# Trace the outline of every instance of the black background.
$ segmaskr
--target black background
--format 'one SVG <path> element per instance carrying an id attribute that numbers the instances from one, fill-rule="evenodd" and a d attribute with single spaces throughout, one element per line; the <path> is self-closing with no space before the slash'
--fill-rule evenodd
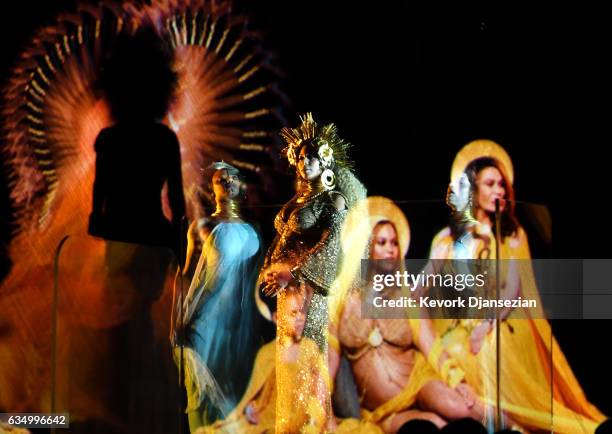
<path id="1" fill-rule="evenodd" d="M 425 10 L 408 2 L 392 1 L 370 2 L 318 0 L 300 1 L 240 1 L 236 8 L 252 17 L 252 26 L 261 30 L 267 47 L 277 53 L 277 63 L 286 74 L 280 83 L 293 104 L 284 112 L 290 123 L 297 124 L 297 114 L 312 110 L 322 122 L 335 121 L 343 137 L 354 143 L 353 155 L 359 175 L 372 194 L 381 194 L 399 200 L 443 199 L 453 158 L 462 145 L 476 138 L 491 138 L 507 148 L 515 165 L 515 187 L 517 200 L 545 204 L 551 212 L 553 224 L 553 245 L 544 253 L 560 258 L 609 258 L 607 150 L 610 141 L 604 127 L 608 121 L 607 74 L 610 33 L 604 12 L 583 4 L 579 9 L 569 6 L 476 6 Z M 612 411 L 612 402 L 606 394 L 612 384 L 604 354 L 610 328 L 607 321 L 554 321 L 554 331 L 589 399 L 609 415 Z M 0 32 L 2 55 L 0 77 L 5 80 L 20 49 L 39 25 L 52 22 L 55 13 L 72 10 L 74 1 L 22 1 L 3 4 Z M 417 256 L 426 255 L 427 242 L 446 221 L 433 216 L 428 225 L 412 226 Z M 2 234 L 6 240 L 6 182 L 1 182 Z"/>

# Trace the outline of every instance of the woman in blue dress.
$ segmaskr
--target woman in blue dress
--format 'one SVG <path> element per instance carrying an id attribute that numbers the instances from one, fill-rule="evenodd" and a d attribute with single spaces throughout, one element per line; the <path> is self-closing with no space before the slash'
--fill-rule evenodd
<path id="1" fill-rule="evenodd" d="M 216 210 L 204 224 L 202 251 L 191 284 L 183 302 L 182 324 L 177 324 L 177 330 L 184 330 L 184 343 L 182 357 L 178 348 L 174 349 L 177 359 L 183 361 L 187 394 L 187 410 L 190 429 L 193 433 L 198 427 L 209 424 L 227 415 L 239 401 L 247 385 L 253 360 L 258 346 L 255 309 L 254 290 L 262 258 L 260 236 L 252 225 L 242 220 L 238 206 L 238 200 L 243 186 L 236 168 L 223 162 L 217 162 L 209 168 L 213 172 L 212 187 L 216 203 Z"/>

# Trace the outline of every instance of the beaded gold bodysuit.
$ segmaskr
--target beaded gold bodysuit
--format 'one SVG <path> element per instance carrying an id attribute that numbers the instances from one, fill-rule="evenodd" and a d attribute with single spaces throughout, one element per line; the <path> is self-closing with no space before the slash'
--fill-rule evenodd
<path id="1" fill-rule="evenodd" d="M 337 210 L 334 206 L 331 198 L 334 193 L 323 191 L 312 195 L 299 202 L 303 196 L 297 196 L 285 205 L 277 215 L 274 222 L 277 236 L 269 252 L 264 269 L 272 264 L 285 263 L 291 268 L 298 279 L 302 281 L 302 286 L 306 292 L 307 314 L 304 335 L 314 340 L 321 348 L 325 347 L 327 327 L 327 307 L 326 298 L 336 276 L 338 264 L 340 260 L 340 247 L 339 243 L 341 226 L 347 210 Z"/>

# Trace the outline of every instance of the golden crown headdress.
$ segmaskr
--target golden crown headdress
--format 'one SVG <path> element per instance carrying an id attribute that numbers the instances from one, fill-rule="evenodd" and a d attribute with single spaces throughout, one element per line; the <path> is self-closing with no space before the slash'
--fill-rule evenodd
<path id="1" fill-rule="evenodd" d="M 332 123 L 320 127 L 315 121 L 310 111 L 304 115 L 300 116 L 301 125 L 296 128 L 288 128 L 286 127 L 281 130 L 281 136 L 287 145 L 282 151 L 287 157 L 290 165 L 296 166 L 298 154 L 302 146 L 309 144 L 317 148 L 318 156 L 323 168 L 326 169 L 331 168 L 333 164 L 345 167 L 350 167 L 351 163 L 348 158 L 347 152 L 350 147 L 349 143 L 339 137 L 337 133 L 337 127 Z"/>

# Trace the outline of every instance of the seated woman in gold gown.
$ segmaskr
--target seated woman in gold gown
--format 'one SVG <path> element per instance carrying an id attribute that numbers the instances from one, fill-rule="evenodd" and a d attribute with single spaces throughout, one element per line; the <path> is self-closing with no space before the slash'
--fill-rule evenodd
<path id="1" fill-rule="evenodd" d="M 320 406 L 328 392 L 329 385 L 322 382 L 325 377 L 320 372 L 327 372 L 327 368 L 315 341 L 303 335 L 306 316 L 303 309 L 304 297 L 296 288 L 287 287 L 286 295 L 278 300 L 278 315 L 276 308 L 276 298 L 264 297 L 265 303 L 273 321 L 284 330 L 284 334 L 277 340 L 270 341 L 260 349 L 256 357 L 250 382 L 243 397 L 232 413 L 226 419 L 201 430 L 201 433 L 236 433 L 255 434 L 275 431 L 281 433 L 324 432 L 327 419 L 324 409 Z M 277 368 L 280 362 L 284 371 L 291 371 L 292 375 L 286 375 L 293 382 L 282 387 L 277 386 Z M 277 414 L 282 416 L 277 420 Z"/>
<path id="2" fill-rule="evenodd" d="M 349 293 L 333 324 L 330 339 L 330 359 L 344 353 L 349 360 L 356 383 L 361 402 L 363 420 L 376 423 L 386 432 L 396 432 L 402 424 L 411 419 L 427 419 L 441 427 L 449 420 L 465 417 L 482 418 L 482 408 L 474 399 L 469 387 L 463 380 L 461 372 L 445 354 L 439 358 L 441 375 L 428 363 L 426 356 L 429 352 L 434 338 L 426 320 L 392 319 L 372 319 L 362 318 L 361 306 L 363 297 L 370 292 L 357 289 Z M 369 215 L 370 253 L 371 262 L 376 269 L 371 271 L 384 274 L 393 273 L 403 266 L 403 259 L 408 249 L 409 237 L 408 223 L 402 212 L 391 200 L 381 197 L 369 197 L 368 202 Z M 402 288 L 391 288 L 378 294 L 388 298 L 395 298 L 406 294 Z"/>
<path id="3" fill-rule="evenodd" d="M 552 334 L 550 326 L 541 311 L 538 316 L 521 308 L 503 312 L 499 330 L 500 359 L 497 360 L 497 334 L 494 321 L 469 319 L 457 320 L 437 319 L 433 321 L 437 333 L 443 337 L 434 343 L 436 350 L 446 349 L 465 372 L 466 379 L 483 402 L 489 406 L 487 425 L 492 429 L 494 425 L 509 425 L 503 420 L 495 422 L 499 402 L 502 418 L 509 417 L 530 431 L 543 431 L 559 433 L 592 433 L 604 417 L 586 398 L 567 361 Z M 454 213 L 450 226 L 440 231 L 433 240 L 430 255 L 431 259 L 496 259 L 496 250 L 500 259 L 518 259 L 527 260 L 531 258 L 527 235 L 515 218 L 512 163 L 507 153 L 496 143 L 486 140 L 479 140 L 468 144 L 458 153 L 452 168 L 449 201 Z M 530 261 L 510 261 L 500 264 L 500 287 L 518 298 L 540 300 Z M 496 199 L 500 208 L 499 233 L 495 233 L 495 215 Z M 500 395 L 497 394 L 498 376 Z"/>

